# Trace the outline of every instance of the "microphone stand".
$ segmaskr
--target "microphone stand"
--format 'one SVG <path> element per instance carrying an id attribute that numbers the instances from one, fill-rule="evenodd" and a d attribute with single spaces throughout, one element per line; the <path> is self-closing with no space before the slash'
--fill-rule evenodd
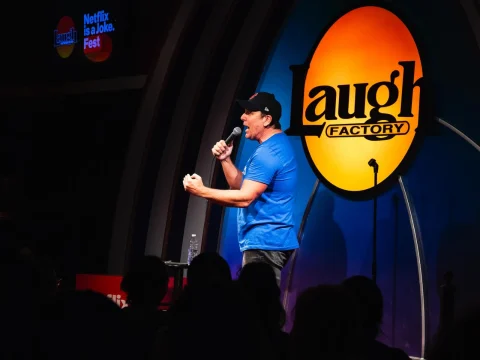
<path id="1" fill-rule="evenodd" d="M 377 272 L 377 215 L 377 196 L 376 192 L 377 182 L 377 177 L 379 166 L 375 159 L 372 158 L 368 163 L 369 166 L 373 168 L 374 174 L 374 186 L 373 191 L 374 189 L 373 206 L 373 229 L 372 250 L 373 254 L 372 259 L 372 279 L 376 284 Z"/>

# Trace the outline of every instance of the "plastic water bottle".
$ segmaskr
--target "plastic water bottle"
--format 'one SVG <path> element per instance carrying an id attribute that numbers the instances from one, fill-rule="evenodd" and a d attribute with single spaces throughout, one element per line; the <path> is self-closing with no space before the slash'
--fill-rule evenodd
<path id="1" fill-rule="evenodd" d="M 199 247 L 198 240 L 196 236 L 196 234 L 192 234 L 190 240 L 188 251 L 188 259 L 187 261 L 189 265 L 193 259 L 193 258 L 199 254 Z"/>

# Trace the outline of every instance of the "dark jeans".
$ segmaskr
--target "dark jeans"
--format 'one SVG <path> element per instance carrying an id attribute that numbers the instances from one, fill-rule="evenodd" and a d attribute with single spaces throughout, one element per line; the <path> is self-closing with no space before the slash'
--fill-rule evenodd
<path id="1" fill-rule="evenodd" d="M 281 273 L 282 269 L 286 264 L 292 254 L 294 250 L 281 251 L 265 250 L 253 250 L 246 250 L 243 252 L 242 265 L 243 266 L 249 263 L 256 262 L 263 262 L 269 264 L 273 268 L 277 281 L 277 283 L 280 287 Z"/>

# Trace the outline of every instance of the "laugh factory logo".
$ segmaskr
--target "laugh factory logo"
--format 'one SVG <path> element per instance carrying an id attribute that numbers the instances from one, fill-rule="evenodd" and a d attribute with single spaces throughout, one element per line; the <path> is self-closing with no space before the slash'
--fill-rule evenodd
<path id="1" fill-rule="evenodd" d="M 54 31 L 54 46 L 59 56 L 63 58 L 67 58 L 71 55 L 78 40 L 77 35 L 77 31 L 74 24 L 73 20 L 68 16 L 64 16 L 58 21 L 57 27 Z"/>
<path id="2" fill-rule="evenodd" d="M 114 24 L 110 13 L 103 10 L 92 13 L 83 14 L 83 20 L 84 24 L 83 33 L 83 53 L 91 62 L 102 62 L 108 59 L 112 52 L 112 40 L 111 35 L 115 30 Z M 60 20 L 54 32 L 54 46 L 60 56 L 65 59 L 71 55 L 78 40 L 77 30 L 71 17 L 63 16 Z"/>
<path id="3" fill-rule="evenodd" d="M 396 15 L 381 7 L 367 6 L 350 11 L 335 22 L 322 37 L 307 64 L 293 67 L 294 75 L 294 86 L 292 98 L 292 115 L 290 128 L 286 131 L 288 135 L 302 136 L 304 148 L 312 168 L 320 179 L 331 189 L 348 197 L 369 196 L 373 189 L 373 172 L 368 163 L 373 157 L 379 165 L 378 186 L 396 174 L 406 157 L 417 135 L 420 113 L 420 95 L 423 85 L 423 74 L 420 56 L 415 42 L 408 28 Z M 298 116 L 294 116 L 294 109 L 300 109 Z M 303 86 L 296 85 L 300 78 Z"/>

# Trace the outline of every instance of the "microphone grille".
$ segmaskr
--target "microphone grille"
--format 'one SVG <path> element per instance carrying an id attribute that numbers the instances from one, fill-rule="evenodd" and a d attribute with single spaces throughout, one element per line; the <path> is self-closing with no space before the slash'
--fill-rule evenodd
<path id="1" fill-rule="evenodd" d="M 233 130 L 233 134 L 236 136 L 240 135 L 242 132 L 241 128 L 239 127 L 235 127 Z"/>

